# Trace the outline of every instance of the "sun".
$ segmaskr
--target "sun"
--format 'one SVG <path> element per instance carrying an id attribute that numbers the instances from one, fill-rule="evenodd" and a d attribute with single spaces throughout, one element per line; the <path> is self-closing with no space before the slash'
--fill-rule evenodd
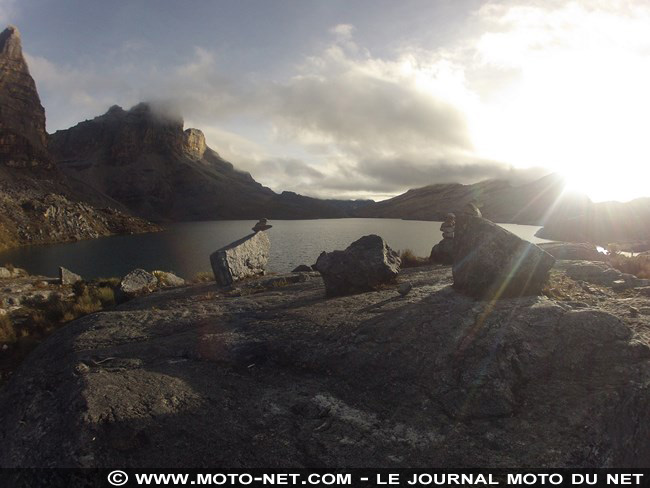
<path id="1" fill-rule="evenodd" d="M 650 194 L 650 138 L 646 135 L 650 114 L 650 31 L 640 28 L 637 19 L 610 12 L 595 14 L 579 8 L 561 10 L 562 29 L 552 30 L 549 12 L 537 19 L 533 10 L 523 12 L 515 25 L 522 27 L 489 37 L 482 47 L 486 59 L 513 73 L 511 80 L 494 95 L 484 98 L 481 106 L 471 117 L 470 127 L 476 150 L 480 155 L 520 167 L 540 166 L 564 174 L 571 190 L 586 193 L 593 201 L 614 200 L 626 201 Z"/>

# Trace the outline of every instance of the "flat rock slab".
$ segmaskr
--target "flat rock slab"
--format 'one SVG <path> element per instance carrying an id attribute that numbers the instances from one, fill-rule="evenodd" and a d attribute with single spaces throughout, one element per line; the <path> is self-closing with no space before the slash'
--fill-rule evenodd
<path id="1" fill-rule="evenodd" d="M 650 390 L 650 315 L 630 316 L 625 310 L 647 308 L 650 300 L 639 295 L 626 301 L 605 296 L 585 296 L 584 303 L 561 302 L 538 296 L 493 301 L 476 301 L 453 290 L 450 267 L 432 266 L 402 270 L 399 278 L 413 287 L 403 298 L 393 287 L 351 296 L 326 298 L 320 277 L 247 296 L 227 297 L 225 290 L 211 283 L 163 290 L 74 321 L 53 334 L 27 359 L 0 394 L 0 467 L 8 467 L 260 467 L 465 467 L 650 467 Z"/>
<path id="2" fill-rule="evenodd" d="M 270 253 L 270 241 L 266 232 L 261 231 L 249 235 L 222 248 L 216 251 L 210 256 L 210 260 L 215 279 L 219 285 L 226 286 L 244 278 L 264 274 Z"/>
<path id="3" fill-rule="evenodd" d="M 478 217 L 462 215 L 457 219 L 455 230 L 453 275 L 455 288 L 475 298 L 502 298 L 541 294 L 555 260 L 552 256 L 533 244 L 520 238 L 512 233 L 488 220 Z"/>

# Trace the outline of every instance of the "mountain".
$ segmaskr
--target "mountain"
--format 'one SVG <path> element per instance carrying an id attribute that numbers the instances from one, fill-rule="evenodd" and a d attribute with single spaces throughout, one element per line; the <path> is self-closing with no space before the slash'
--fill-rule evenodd
<path id="1" fill-rule="evenodd" d="M 6 166 L 21 167 L 51 167 L 51 159 L 46 149 L 47 141 L 47 134 L 45 128 L 45 112 L 38 95 L 34 81 L 29 72 L 28 67 L 22 54 L 21 38 L 18 29 L 13 26 L 9 26 L 0 35 L 0 122 L 0 162 Z"/>
<path id="2" fill-rule="evenodd" d="M 650 249 L 650 198 L 640 198 L 626 203 L 616 202 L 602 202 L 589 205 L 583 212 L 573 215 L 559 216 L 546 222 L 544 228 L 539 231 L 537 235 L 544 238 L 580 242 L 593 242 L 605 246 L 609 243 L 622 243 L 626 244 L 623 248 L 627 250 L 645 250 Z"/>
<path id="3" fill-rule="evenodd" d="M 183 129 L 183 118 L 168 114 L 155 105 L 141 102 L 127 111 L 115 105 L 102 115 L 51 135 L 49 145 L 58 166 L 67 176 L 121 203 L 136 215 L 155 221 L 171 221 L 229 219 L 257 219 L 262 217 L 280 219 L 319 218 L 349 217 L 364 202 L 327 201 L 303 196 L 290 192 L 277 193 L 255 181 L 249 173 L 240 171 L 207 146 L 202 132 L 197 129 Z"/>
<path id="4" fill-rule="evenodd" d="M 557 215 L 576 215 L 592 204 L 585 195 L 566 193 L 564 181 L 557 174 L 551 174 L 532 182 L 521 185 L 515 185 L 503 180 L 490 180 L 468 185 L 455 183 L 437 184 L 410 190 L 403 194 L 390 199 L 365 206 L 357 214 L 363 217 L 396 218 L 424 220 L 444 220 L 445 215 L 450 212 L 459 212 L 468 202 L 477 201 L 481 209 L 483 216 L 495 222 L 540 225 Z"/>
<path id="5" fill-rule="evenodd" d="M 77 240 L 118 233 L 128 233 L 155 230 L 159 227 L 124 213 L 122 206 L 104 195 L 96 194 L 87 188 L 68 183 L 62 172 L 58 170 L 47 147 L 48 139 L 45 127 L 45 112 L 23 55 L 20 35 L 17 28 L 9 26 L 0 35 L 0 249 L 28 244 L 41 244 Z"/>

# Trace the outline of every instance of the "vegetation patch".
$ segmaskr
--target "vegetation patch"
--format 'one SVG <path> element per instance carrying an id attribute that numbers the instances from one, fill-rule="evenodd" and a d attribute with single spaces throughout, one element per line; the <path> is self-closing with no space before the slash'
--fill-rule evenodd
<path id="1" fill-rule="evenodd" d="M 0 353 L 0 384 L 5 382 L 8 376 L 32 350 L 53 332 L 65 324 L 75 319 L 101 310 L 116 304 L 116 288 L 119 284 L 119 279 L 110 278 L 89 282 L 78 282 L 70 287 L 64 287 L 45 296 L 36 297 L 23 303 L 21 308 L 13 312 L 11 316 L 7 313 L 0 316 L 0 347 L 6 346 Z"/>
<path id="2" fill-rule="evenodd" d="M 420 257 L 416 256 L 414 252 L 410 249 L 405 249 L 401 251 L 400 250 L 401 268 L 410 268 L 422 266 L 426 266 L 430 264 L 429 258 Z"/>
<path id="3" fill-rule="evenodd" d="M 213 273 L 207 271 L 203 271 L 195 274 L 191 280 L 192 283 L 208 283 L 206 282 L 214 281 L 214 277 Z"/>

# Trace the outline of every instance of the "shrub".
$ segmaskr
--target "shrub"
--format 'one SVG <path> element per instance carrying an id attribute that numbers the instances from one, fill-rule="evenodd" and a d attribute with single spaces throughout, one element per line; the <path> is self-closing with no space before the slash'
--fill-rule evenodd
<path id="1" fill-rule="evenodd" d="M 199 272 L 195 274 L 191 281 L 193 282 L 191 283 L 204 283 L 212 281 L 214 281 L 214 277 L 213 273 L 206 271 L 202 271 L 204 272 Z"/>
<path id="2" fill-rule="evenodd" d="M 11 273 L 13 273 L 15 269 L 14 265 L 11 263 L 7 263 L 3 266 Z"/>
<path id="3" fill-rule="evenodd" d="M 102 287 L 93 288 L 91 294 L 92 297 L 98 301 L 99 301 L 102 307 L 112 306 L 116 303 L 115 292 L 113 288 L 108 286 L 100 286 Z"/>
<path id="4" fill-rule="evenodd" d="M 8 314 L 0 315 L 0 343 L 13 343 L 16 339 L 16 332 L 12 321 Z"/>
<path id="5" fill-rule="evenodd" d="M 88 289 L 88 285 L 83 281 L 77 281 L 72 285 L 72 289 L 75 295 L 77 296 L 81 296 L 87 293 Z"/>
<path id="6" fill-rule="evenodd" d="M 400 251 L 401 268 L 408 268 L 422 266 L 429 264 L 428 259 L 421 257 L 416 256 L 411 249 L 407 249 Z"/>

